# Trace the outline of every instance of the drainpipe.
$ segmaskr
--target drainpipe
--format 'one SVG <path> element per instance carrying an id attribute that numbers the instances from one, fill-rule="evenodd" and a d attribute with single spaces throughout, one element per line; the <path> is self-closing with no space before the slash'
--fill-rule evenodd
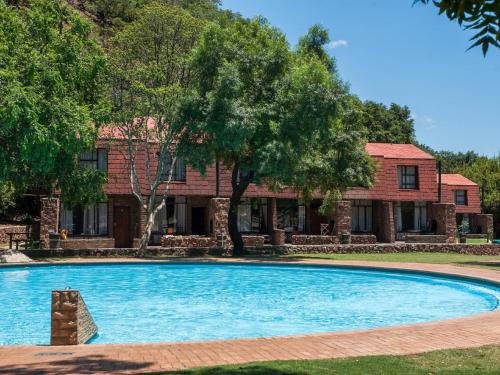
<path id="1" fill-rule="evenodd" d="M 216 159 L 216 195 L 217 199 L 220 195 L 220 165 L 218 157 Z"/>
<path id="2" fill-rule="evenodd" d="M 442 201 L 442 165 L 441 160 L 438 160 L 438 202 L 441 203 Z"/>

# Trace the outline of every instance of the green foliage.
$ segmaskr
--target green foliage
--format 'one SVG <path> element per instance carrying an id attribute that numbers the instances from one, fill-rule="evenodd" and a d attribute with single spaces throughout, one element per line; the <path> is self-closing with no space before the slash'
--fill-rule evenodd
<path id="1" fill-rule="evenodd" d="M 130 173 L 130 189 L 140 205 L 146 212 L 147 218 L 140 244 L 140 251 L 144 253 L 148 243 L 156 214 L 164 207 L 176 154 L 176 141 L 185 124 L 176 121 L 179 105 L 191 87 L 194 75 L 189 65 L 191 51 L 206 22 L 194 17 L 187 11 L 168 5 L 157 3 L 151 3 L 140 10 L 135 21 L 129 24 L 112 39 L 110 55 L 111 68 L 110 79 L 112 94 L 111 122 L 116 133 L 120 134 L 127 151 L 127 167 Z M 145 175 L 147 190 L 141 183 L 140 174 Z M 161 197 L 161 203 L 157 204 L 156 197 Z M 171 176 L 165 181 L 165 173 Z"/>
<path id="2" fill-rule="evenodd" d="M 336 73 L 336 64 L 334 59 L 325 51 L 324 46 L 330 42 L 330 37 L 327 30 L 323 26 L 316 24 L 311 27 L 306 35 L 300 38 L 297 48 L 297 50 L 300 56 L 316 56 L 328 69 L 332 73 Z"/>
<path id="3" fill-rule="evenodd" d="M 308 49 L 303 46 L 323 42 L 328 38 L 316 38 L 321 30 L 314 27 L 302 41 L 296 52 L 290 50 L 283 34 L 262 19 L 245 20 L 239 19 L 225 26 L 211 25 L 204 32 L 194 52 L 192 67 L 200 83 L 183 106 L 181 122 L 188 124 L 188 131 L 183 134 L 182 150 L 191 164 L 201 169 L 218 159 L 232 170 L 232 182 L 233 192 L 229 216 L 229 228 L 236 251 L 240 239 L 235 225 L 237 203 L 250 182 L 265 183 L 275 190 L 288 185 L 310 197 L 317 190 L 327 193 L 353 186 L 370 184 L 372 168 L 364 151 L 357 127 L 344 119 L 349 99 L 347 89 L 330 65 L 315 48 Z"/>
<path id="4" fill-rule="evenodd" d="M 206 19 L 215 19 L 219 13 L 220 0 L 77 0 L 71 2 L 75 7 L 92 16 L 101 28 L 115 28 L 120 29 L 129 23 L 137 19 L 144 7 L 154 3 L 177 7 L 185 10 L 197 18 Z"/>
<path id="5" fill-rule="evenodd" d="M 500 0 L 433 0 L 432 3 L 439 8 L 439 14 L 445 14 L 451 20 L 455 20 L 466 29 L 474 30 L 477 33 L 470 39 L 472 43 L 469 49 L 480 46 L 485 57 L 490 46 L 500 48 Z M 429 3 L 429 0 L 414 0 L 414 4 L 420 2 L 425 4 Z"/>
<path id="6" fill-rule="evenodd" d="M 128 122 L 137 117 L 149 116 L 153 117 L 160 116 L 167 118 L 171 122 L 180 96 L 185 88 L 189 86 L 193 76 L 188 65 L 188 60 L 191 50 L 203 28 L 204 22 L 193 17 L 187 12 L 177 8 L 156 3 L 143 7 L 135 21 L 126 26 L 112 41 L 110 53 L 110 61 L 112 68 L 110 72 L 110 78 L 112 89 L 112 122 Z"/>
<path id="7" fill-rule="evenodd" d="M 67 209 L 70 209 L 80 205 L 83 207 L 96 202 L 101 202 L 106 200 L 106 194 L 100 189 L 92 189 L 88 186 L 103 186 L 107 181 L 107 175 L 103 172 L 99 171 L 94 168 L 76 168 L 64 177 L 62 184 L 66 187 L 61 192 L 61 199 Z"/>
<path id="8" fill-rule="evenodd" d="M 462 152 L 440 151 L 434 151 L 433 154 L 437 159 L 441 161 L 442 165 L 442 169 L 443 173 L 457 173 L 466 167 L 470 166 L 477 161 L 480 157 L 476 152 L 472 151 Z"/>
<path id="9" fill-rule="evenodd" d="M 0 214 L 5 212 L 8 208 L 13 207 L 15 204 L 15 200 L 17 196 L 17 193 L 15 188 L 13 184 L 9 182 L 2 182 L 4 183 L 0 183 Z"/>
<path id="10" fill-rule="evenodd" d="M 500 155 L 493 158 L 479 157 L 471 164 L 462 166 L 459 170 L 460 173 L 475 182 L 479 184 L 483 192 L 483 208 L 485 212 L 494 214 L 497 219 L 500 218 Z"/>
<path id="11" fill-rule="evenodd" d="M 415 143 L 414 121 L 409 108 L 393 103 L 388 107 L 381 103 L 370 101 L 363 102 L 356 97 L 354 97 L 351 102 L 352 110 L 357 113 L 356 117 L 354 121 L 358 123 L 365 138 L 370 142 L 395 143 Z"/>
<path id="12" fill-rule="evenodd" d="M 35 187 L 50 192 L 55 186 L 65 190 L 76 167 L 75 160 L 81 151 L 94 147 L 96 136 L 96 126 L 103 117 L 103 82 L 106 65 L 106 60 L 101 49 L 90 37 L 90 25 L 59 1 L 41 0 L 26 1 L 21 7 L 8 6 L 4 1 L 0 0 L 0 144 L 0 183 L 11 182 L 18 188 Z M 99 186 L 89 186 L 89 189 L 99 189 Z"/>

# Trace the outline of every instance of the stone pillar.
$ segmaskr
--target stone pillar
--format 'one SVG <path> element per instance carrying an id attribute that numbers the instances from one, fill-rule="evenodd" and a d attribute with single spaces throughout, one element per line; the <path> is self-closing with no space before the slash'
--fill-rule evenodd
<path id="1" fill-rule="evenodd" d="M 352 233 L 351 232 L 352 224 L 352 220 L 351 201 L 347 200 L 336 201 L 333 215 L 334 221 L 334 235 L 348 234 Z"/>
<path id="2" fill-rule="evenodd" d="M 228 225 L 228 215 L 230 203 L 229 198 L 212 198 L 210 201 L 210 209 L 211 235 L 216 238 L 218 247 L 227 247 L 231 246 L 231 241 L 229 236 Z M 222 238 L 225 238 L 225 244 L 222 243 Z"/>
<path id="3" fill-rule="evenodd" d="M 474 220 L 475 226 L 477 231 L 484 234 L 487 234 L 489 239 L 492 240 L 494 235 L 494 224 L 493 215 L 491 214 L 476 214 Z"/>
<path id="4" fill-rule="evenodd" d="M 97 332 L 97 327 L 82 298 L 79 291 L 75 290 L 64 290 L 60 291 L 52 291 L 51 329 L 51 345 L 73 345 L 84 344 L 94 336 Z"/>
<path id="5" fill-rule="evenodd" d="M 456 219 L 455 204 L 451 203 L 433 203 L 431 207 L 432 207 L 432 217 L 436 222 L 436 234 L 441 235 L 445 235 L 447 238 L 446 243 L 456 243 Z"/>
<path id="6" fill-rule="evenodd" d="M 278 229 L 277 210 L 277 202 L 276 198 L 272 197 L 268 199 L 267 211 L 268 219 L 268 233 L 273 236 L 274 230 Z"/>
<path id="7" fill-rule="evenodd" d="M 394 243 L 396 239 L 396 233 L 394 215 L 394 207 L 392 201 L 382 201 L 378 207 L 380 209 L 380 213 L 376 216 L 379 218 L 379 241 L 386 243 Z"/>
<path id="8" fill-rule="evenodd" d="M 42 248 L 49 249 L 49 233 L 57 233 L 59 224 L 59 215 L 60 203 L 58 198 L 41 198 L 40 223 L 40 239 Z"/>

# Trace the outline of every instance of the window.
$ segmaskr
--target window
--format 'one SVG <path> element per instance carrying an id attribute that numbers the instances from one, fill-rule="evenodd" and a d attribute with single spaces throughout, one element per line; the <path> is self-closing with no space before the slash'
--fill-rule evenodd
<path id="1" fill-rule="evenodd" d="M 458 205 L 467 205 L 467 191 L 465 190 L 456 190 L 454 191 L 455 197 L 455 204 Z"/>
<path id="2" fill-rule="evenodd" d="M 176 196 L 166 198 L 166 203 L 162 210 L 159 211 L 155 219 L 153 228 L 153 232 L 165 234 L 168 228 L 173 228 L 175 234 L 186 233 L 186 197 L 182 196 Z M 161 200 L 159 198 L 156 204 L 159 204 Z"/>
<path id="3" fill-rule="evenodd" d="M 352 206 L 352 232 L 370 232 L 372 229 L 372 201 L 368 200 L 354 200 Z"/>
<path id="4" fill-rule="evenodd" d="M 107 202 L 102 202 L 83 207 L 76 207 L 71 210 L 66 210 L 63 206 L 61 212 L 60 225 L 60 229 L 66 229 L 70 235 L 108 235 L 108 206 Z"/>
<path id="5" fill-rule="evenodd" d="M 428 229 L 427 220 L 427 206 L 426 202 L 415 202 L 414 211 L 414 230 L 422 231 L 426 231 Z"/>
<path id="6" fill-rule="evenodd" d="M 415 166 L 398 166 L 398 171 L 399 189 L 418 189 L 418 168 Z"/>
<path id="7" fill-rule="evenodd" d="M 277 210 L 278 228 L 290 232 L 296 231 L 301 233 L 305 233 L 305 206 L 301 204 L 296 200 L 290 199 L 277 199 Z"/>
<path id="8" fill-rule="evenodd" d="M 92 151 L 81 152 L 79 159 L 79 166 L 82 168 L 87 168 L 92 167 L 98 170 L 103 172 L 107 172 L 108 166 L 108 154 L 107 149 L 100 148 Z"/>
<path id="9" fill-rule="evenodd" d="M 267 231 L 267 198 L 243 198 L 238 207 L 238 227 L 241 232 L 266 233 Z"/>
<path id="10" fill-rule="evenodd" d="M 181 157 L 177 157 L 172 172 L 172 177 L 171 181 L 186 181 L 186 169 L 184 159 Z M 172 157 L 170 153 L 169 153 L 163 166 L 163 169 L 161 177 L 163 181 L 167 181 L 169 176 L 171 164 L 172 164 Z"/>
<path id="11" fill-rule="evenodd" d="M 404 201 L 402 202 L 397 202 L 396 207 L 396 224 L 397 232 L 424 231 L 428 230 L 427 215 L 427 202 L 418 202 Z"/>

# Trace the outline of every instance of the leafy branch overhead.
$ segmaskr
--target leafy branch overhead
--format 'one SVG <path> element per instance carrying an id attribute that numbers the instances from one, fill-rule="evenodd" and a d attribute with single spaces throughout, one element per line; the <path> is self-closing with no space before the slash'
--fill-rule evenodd
<path id="1" fill-rule="evenodd" d="M 475 31 L 477 33 L 470 39 L 472 43 L 469 49 L 479 46 L 481 46 L 484 55 L 486 55 L 490 46 L 500 48 L 500 0 L 439 0 L 441 1 L 432 0 L 432 3 L 439 8 L 439 14 L 445 14 L 451 20 L 455 20 L 466 29 Z M 415 0 L 414 3 L 421 3 L 428 4 L 430 0 Z"/>

